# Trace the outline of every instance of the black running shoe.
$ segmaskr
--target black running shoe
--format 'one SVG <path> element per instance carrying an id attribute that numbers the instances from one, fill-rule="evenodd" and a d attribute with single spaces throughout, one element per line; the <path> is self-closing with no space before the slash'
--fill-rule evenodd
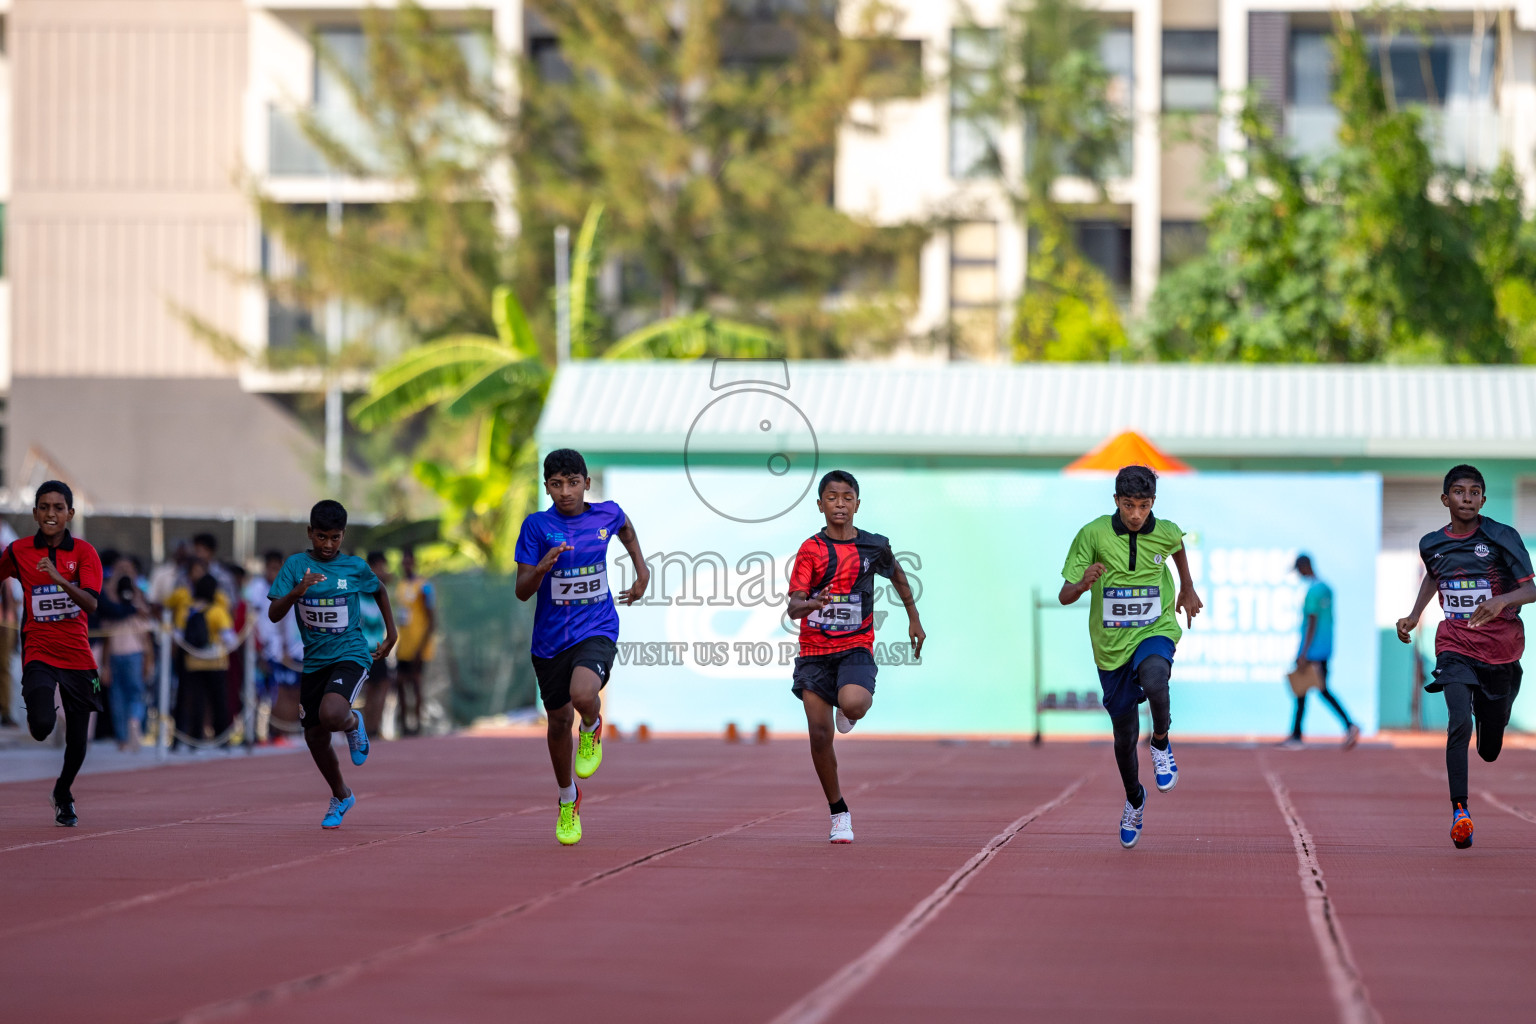
<path id="1" fill-rule="evenodd" d="M 73 802 L 67 801 L 61 804 L 55 797 L 50 796 L 50 802 L 55 811 L 55 817 L 56 825 L 63 827 L 75 827 L 78 823 L 78 818 L 75 812 Z"/>

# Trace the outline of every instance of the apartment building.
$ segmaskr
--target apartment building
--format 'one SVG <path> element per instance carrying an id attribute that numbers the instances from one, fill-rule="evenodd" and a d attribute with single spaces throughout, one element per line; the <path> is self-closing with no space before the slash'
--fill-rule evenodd
<path id="1" fill-rule="evenodd" d="M 1126 166 L 1107 183 L 1107 208 L 1084 180 L 1060 180 L 1055 198 L 1084 204 L 1076 239 L 1134 312 L 1148 299 L 1162 268 L 1201 241 L 1203 159 L 1199 148 L 1175 141 L 1170 114 L 1197 130 L 1216 132 L 1222 99 L 1252 87 L 1279 114 L 1281 130 L 1297 152 L 1319 153 L 1331 145 L 1338 115 L 1331 104 L 1327 38 L 1334 9 L 1365 14 L 1368 4 L 1350 0 L 1330 5 L 1311 0 L 1104 0 L 1093 5 L 1104 20 L 1101 57 L 1132 124 Z M 1005 359 L 1005 324 L 1027 273 L 1027 239 L 1000 184 L 982 166 L 982 134 L 995 129 L 966 119 L 955 92 L 995 54 L 995 34 L 1005 18 L 1005 0 L 973 0 L 965 6 L 941 0 L 895 0 L 904 13 L 900 31 L 938 87 L 921 96 L 865 105 L 857 119 L 879 130 L 846 129 L 840 143 L 836 195 L 840 207 L 892 223 L 941 213 L 956 220 L 953 230 L 934 236 L 923 249 L 917 332 L 956 327 L 969 358 Z M 1536 149 L 1536 2 L 1489 8 L 1467 0 L 1438 0 L 1433 10 L 1422 8 L 1416 30 L 1368 40 L 1378 55 L 1386 52 L 1397 101 L 1424 108 L 1431 145 L 1440 159 L 1457 166 L 1490 169 L 1506 152 L 1529 182 Z M 1017 126 L 994 139 L 1007 165 L 1021 166 L 1024 140 Z"/>

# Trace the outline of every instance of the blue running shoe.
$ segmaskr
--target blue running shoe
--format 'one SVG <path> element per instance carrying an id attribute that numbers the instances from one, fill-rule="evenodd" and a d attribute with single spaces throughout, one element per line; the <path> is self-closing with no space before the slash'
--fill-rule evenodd
<path id="1" fill-rule="evenodd" d="M 347 797 L 343 800 L 338 799 L 333 796 L 330 800 L 328 811 L 322 821 L 322 828 L 333 829 L 340 826 L 344 815 L 356 804 L 356 797 L 354 793 L 349 793 Z"/>
<path id="2" fill-rule="evenodd" d="M 1128 799 L 1125 804 L 1120 825 L 1119 834 L 1122 847 L 1129 849 L 1135 846 L 1139 839 L 1143 826 L 1143 817 L 1146 795 L 1143 787 L 1142 794 L 1142 808 L 1134 807 Z"/>
<path id="3" fill-rule="evenodd" d="M 1154 774 L 1156 787 L 1161 792 L 1166 792 L 1174 788 L 1178 781 L 1178 767 L 1172 754 L 1170 741 L 1168 748 L 1161 750 L 1151 745 L 1151 752 L 1154 765 Z"/>
<path id="4" fill-rule="evenodd" d="M 346 735 L 352 762 L 356 767 L 365 764 L 370 748 L 369 740 L 365 731 L 361 714 L 357 712 L 355 716 L 357 720 L 357 726 L 355 730 L 348 731 Z"/>
<path id="5" fill-rule="evenodd" d="M 1454 846 L 1459 849 L 1469 849 L 1473 844 L 1474 825 L 1469 813 L 1463 805 L 1457 804 L 1454 809 L 1453 816 L 1453 822 L 1450 833 Z"/>

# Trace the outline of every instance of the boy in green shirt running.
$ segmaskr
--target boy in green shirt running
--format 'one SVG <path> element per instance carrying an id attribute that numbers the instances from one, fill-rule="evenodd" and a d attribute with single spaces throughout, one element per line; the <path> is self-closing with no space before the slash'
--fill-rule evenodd
<path id="1" fill-rule="evenodd" d="M 1165 793 L 1177 784 L 1178 771 L 1168 738 L 1170 723 L 1169 681 L 1176 643 L 1182 634 L 1176 612 L 1184 611 L 1190 624 L 1203 605 L 1194 588 L 1182 539 L 1184 534 L 1174 523 L 1153 517 L 1157 475 L 1145 466 L 1122 467 L 1115 479 L 1115 513 L 1092 520 L 1075 536 L 1064 564 L 1060 603 L 1070 605 L 1092 590 L 1089 632 L 1102 687 L 1104 707 L 1112 719 L 1115 756 L 1127 797 L 1120 825 L 1120 843 L 1127 849 L 1135 845 L 1142 831 L 1145 790 L 1139 782 L 1136 747 L 1139 736 L 1139 703 L 1149 703 L 1152 720 L 1151 748 L 1157 788 Z M 1168 566 L 1170 559 L 1179 571 L 1179 593 L 1175 601 Z"/>

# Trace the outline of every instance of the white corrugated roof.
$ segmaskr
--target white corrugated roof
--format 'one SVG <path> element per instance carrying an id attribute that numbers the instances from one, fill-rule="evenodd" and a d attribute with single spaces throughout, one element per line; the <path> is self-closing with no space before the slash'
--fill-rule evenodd
<path id="1" fill-rule="evenodd" d="M 1126 364 L 924 365 L 824 361 L 788 363 L 789 389 L 767 383 L 712 387 L 727 378 L 753 378 L 743 363 L 713 374 L 712 362 L 591 362 L 572 362 L 558 372 L 538 429 L 539 446 L 647 453 L 694 451 L 756 451 L 764 439 L 758 429 L 789 401 L 802 412 L 822 450 L 841 453 L 1077 456 L 1119 430 L 1136 429 L 1176 456 L 1536 457 L 1536 367 L 1251 366 Z M 699 413 L 728 392 L 732 397 L 701 419 Z M 768 382 L 783 370 L 755 375 Z"/>

